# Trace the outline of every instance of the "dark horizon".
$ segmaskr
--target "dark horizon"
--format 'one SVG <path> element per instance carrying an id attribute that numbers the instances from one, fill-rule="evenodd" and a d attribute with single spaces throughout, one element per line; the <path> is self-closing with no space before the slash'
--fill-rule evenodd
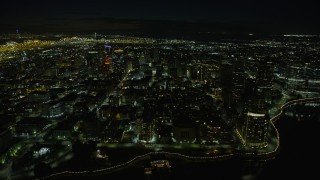
<path id="1" fill-rule="evenodd" d="M 320 35 L 320 27 L 314 26 L 296 26 L 292 24 L 264 23 L 247 23 L 239 24 L 241 23 L 203 22 L 192 22 L 173 20 L 161 20 L 135 19 L 113 18 L 90 19 L 78 20 L 65 24 L 58 22 L 49 24 L 34 23 L 36 24 L 22 23 L 22 25 L 18 27 L 11 25 L 6 25 L 1 28 L 0 32 L 6 34 L 13 34 L 19 32 L 20 34 L 31 33 L 46 33 L 79 34 L 89 34 L 94 33 L 105 34 L 112 33 L 116 34 L 127 33 L 137 35 L 144 35 L 152 37 L 164 36 L 181 38 L 181 37 L 205 35 L 219 35 L 223 34 L 240 35 L 254 34 L 255 35 L 272 35 L 295 34 L 303 34 Z"/>
<path id="2" fill-rule="evenodd" d="M 151 2 L 143 0 L 133 2 L 126 0 L 119 2 L 108 2 L 96 0 L 91 1 L 81 0 L 77 1 L 71 0 L 66 2 L 58 0 L 42 2 L 34 1 L 28 2 L 18 0 L 14 2 L 4 2 L 0 8 L 1 28 L 0 32 L 7 33 L 16 32 L 17 28 L 20 32 L 39 33 L 43 33 L 47 32 L 56 33 L 71 32 L 76 33 L 91 32 L 129 32 L 144 31 L 148 32 L 153 31 L 165 32 L 170 31 L 207 32 L 248 33 L 279 34 L 288 34 L 292 33 L 303 34 L 320 34 L 320 25 L 317 18 L 320 15 L 313 3 L 306 1 L 300 3 L 283 1 L 253 2 L 248 1 L 240 2 L 230 0 L 226 2 L 213 2 L 202 0 L 191 2 L 176 1 L 172 2 L 168 1 L 155 1 Z"/>

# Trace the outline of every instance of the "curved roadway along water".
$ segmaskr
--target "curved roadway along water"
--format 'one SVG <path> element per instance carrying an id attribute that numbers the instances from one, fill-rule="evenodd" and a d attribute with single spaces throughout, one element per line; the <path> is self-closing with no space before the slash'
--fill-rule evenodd
<path id="1" fill-rule="evenodd" d="M 78 172 L 70 171 L 65 171 L 49 175 L 50 176 L 43 177 L 40 179 L 48 179 L 66 176 L 87 176 L 107 174 L 116 171 L 129 167 L 140 161 L 148 159 L 151 155 L 158 155 L 160 154 L 165 155 L 169 157 L 175 157 L 193 161 L 198 160 L 206 160 L 225 159 L 230 158 L 235 155 L 233 153 L 225 155 L 221 155 L 206 157 L 201 157 L 189 156 L 177 153 L 163 152 L 151 152 L 146 154 L 134 157 L 134 158 L 124 163 L 110 167 L 95 170 L 87 171 L 76 171 Z M 305 99 L 300 99 L 294 100 L 287 102 L 279 108 L 279 113 L 270 119 L 270 123 L 272 127 L 276 130 L 277 140 L 277 144 L 274 149 L 268 152 L 260 154 L 258 155 L 264 156 L 276 153 L 278 150 L 280 146 L 280 139 L 279 134 L 274 124 L 281 116 L 286 108 L 287 108 L 293 105 L 299 104 L 314 103 L 318 103 L 320 102 L 320 98 L 303 98 Z M 246 155 L 251 155 L 254 153 L 246 153 Z"/>

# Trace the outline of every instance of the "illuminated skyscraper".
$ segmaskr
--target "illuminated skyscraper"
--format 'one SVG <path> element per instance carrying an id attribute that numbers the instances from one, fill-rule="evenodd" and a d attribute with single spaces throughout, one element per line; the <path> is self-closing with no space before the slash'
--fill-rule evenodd
<path id="1" fill-rule="evenodd" d="M 240 120 L 240 121 L 237 126 L 239 132 L 242 137 L 244 142 L 243 142 L 246 147 L 255 148 L 262 148 L 267 146 L 268 145 L 267 140 L 268 131 L 269 127 L 269 117 L 267 113 L 266 103 L 263 94 L 261 94 L 261 90 L 257 89 L 254 96 L 250 102 L 249 100 L 247 107 L 249 107 L 244 110 L 244 115 Z"/>
<path id="2" fill-rule="evenodd" d="M 243 135 L 244 142 L 246 147 L 256 148 L 260 148 L 268 146 L 267 145 L 267 136 L 269 124 L 269 120 L 266 114 L 256 113 L 250 112 L 250 111 L 245 114 L 245 116 L 244 127 L 242 137 Z"/>
<path id="3" fill-rule="evenodd" d="M 107 45 L 105 45 L 106 53 L 106 57 L 103 63 L 105 64 L 103 65 L 107 68 L 108 72 L 111 71 L 111 73 L 113 69 L 112 67 L 111 56 L 112 52 L 111 50 L 111 46 Z"/>

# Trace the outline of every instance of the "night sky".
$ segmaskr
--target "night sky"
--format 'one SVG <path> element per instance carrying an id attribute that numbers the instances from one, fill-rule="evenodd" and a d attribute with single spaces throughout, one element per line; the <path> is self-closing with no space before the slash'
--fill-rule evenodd
<path id="1" fill-rule="evenodd" d="M 245 27 L 254 30 L 264 29 L 273 31 L 311 32 L 316 33 L 320 32 L 319 23 L 320 12 L 315 4 L 306 0 L 300 2 L 284 1 L 278 0 L 258 1 L 229 0 L 214 2 L 215 1 L 196 0 L 189 2 L 178 0 L 165 0 L 161 1 L 141 0 L 119 0 L 115 1 L 101 0 L 48 0 L 38 1 L 17 0 L 13 1 L 5 1 L 0 3 L 0 15 L 1 19 L 0 26 L 3 32 L 13 32 L 17 29 L 36 32 L 45 31 L 95 31 L 112 29 L 114 30 L 121 29 L 134 30 L 145 27 L 141 21 L 150 20 L 181 21 L 191 23 L 219 24 L 224 24 L 233 25 L 224 27 L 228 31 L 237 31 L 232 28 L 240 28 Z"/>

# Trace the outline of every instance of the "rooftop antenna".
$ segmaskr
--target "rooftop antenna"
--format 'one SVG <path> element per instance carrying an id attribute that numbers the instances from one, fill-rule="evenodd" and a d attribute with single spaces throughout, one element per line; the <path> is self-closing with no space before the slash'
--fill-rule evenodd
<path id="1" fill-rule="evenodd" d="M 110 53 L 111 47 L 110 45 L 106 45 L 104 46 L 108 53 Z"/>
<path id="2" fill-rule="evenodd" d="M 18 38 L 20 38 L 19 29 L 16 29 L 16 33 Z"/>

